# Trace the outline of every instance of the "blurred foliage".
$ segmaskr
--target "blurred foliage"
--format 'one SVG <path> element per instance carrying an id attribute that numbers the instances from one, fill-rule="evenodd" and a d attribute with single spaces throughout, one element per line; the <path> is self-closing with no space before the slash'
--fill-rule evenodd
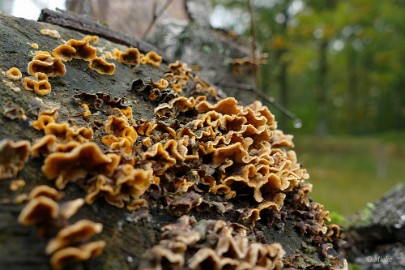
<path id="1" fill-rule="evenodd" d="M 401 130 L 405 128 L 405 90 L 405 75 L 404 71 L 405 64 L 405 0 L 381 1 L 377 0 L 251 0 L 257 41 L 262 52 L 269 53 L 268 64 L 261 66 L 260 89 L 280 102 L 304 121 L 301 133 L 315 134 L 367 134 Z M 246 16 L 250 16 L 247 10 L 247 0 L 213 0 L 214 5 L 226 7 L 228 13 L 238 9 L 238 14 L 244 11 Z M 246 29 L 241 34 L 249 36 L 249 22 L 236 18 L 233 23 L 228 23 L 229 30 Z M 292 126 L 291 122 L 277 114 L 281 128 L 288 131 Z"/>

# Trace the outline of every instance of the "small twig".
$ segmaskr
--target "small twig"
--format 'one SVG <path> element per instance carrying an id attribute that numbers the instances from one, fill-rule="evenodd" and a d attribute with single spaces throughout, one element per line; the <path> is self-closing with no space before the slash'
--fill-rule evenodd
<path id="1" fill-rule="evenodd" d="M 153 16 L 151 21 L 147 28 L 142 36 L 142 39 L 145 39 L 148 35 L 153 27 L 156 23 L 159 18 L 161 17 L 173 0 L 167 0 L 165 4 L 163 5 L 161 9 L 157 11 L 157 1 L 154 2 L 153 12 Z"/>
<path id="2" fill-rule="evenodd" d="M 253 11 L 251 3 L 251 0 L 247 0 L 247 6 L 250 17 L 250 33 L 251 49 L 252 59 L 253 61 L 252 70 L 255 77 L 255 85 L 256 89 L 259 89 L 259 67 L 256 54 L 257 49 L 256 38 L 254 20 Z"/>
<path id="3" fill-rule="evenodd" d="M 269 96 L 256 89 L 256 88 L 249 85 L 237 83 L 229 82 L 219 82 L 218 85 L 221 86 L 236 89 L 252 92 L 260 98 L 274 107 L 287 117 L 294 121 L 295 122 L 293 123 L 298 125 L 302 121 L 294 114 L 279 103 L 272 97 Z"/>

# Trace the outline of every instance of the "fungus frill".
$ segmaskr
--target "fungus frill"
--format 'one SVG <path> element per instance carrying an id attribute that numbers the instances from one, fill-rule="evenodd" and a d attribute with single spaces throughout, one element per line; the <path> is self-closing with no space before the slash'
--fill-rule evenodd
<path id="1" fill-rule="evenodd" d="M 79 145 L 68 152 L 60 152 L 50 153 L 45 160 L 42 170 L 46 177 L 51 180 L 57 178 L 55 183 L 58 188 L 63 189 L 68 182 L 73 182 L 81 178 L 84 178 L 88 173 L 99 174 L 99 173 L 109 175 L 113 173 L 119 161 L 119 156 L 112 154 L 104 155 L 98 145 L 92 142 Z"/>
<path id="2" fill-rule="evenodd" d="M 58 31 L 57 30 L 53 30 L 45 28 L 43 29 L 41 29 L 40 32 L 42 35 L 47 35 L 55 39 L 57 39 L 61 37 Z"/>
<path id="3" fill-rule="evenodd" d="M 27 141 L 23 141 L 25 140 L 15 142 L 11 140 L 7 139 L 0 140 L 0 180 L 9 178 L 16 177 L 19 171 L 21 170 L 31 154 L 31 144 Z"/>
<path id="4" fill-rule="evenodd" d="M 269 244 L 262 244 L 255 242 L 251 242 L 247 234 L 247 228 L 237 224 L 228 224 L 221 220 L 204 220 L 197 222 L 194 219 L 187 216 L 182 216 L 177 223 L 169 224 L 162 228 L 162 240 L 156 245 L 147 251 L 144 255 L 143 267 L 150 269 L 161 269 L 164 267 L 180 269 L 184 268 L 196 270 L 205 269 L 254 269 L 261 270 L 282 269 L 283 265 L 282 258 L 285 253 L 281 246 L 277 243 Z M 190 254 L 191 251 L 195 252 L 190 259 L 186 260 L 186 253 Z"/>
<path id="5" fill-rule="evenodd" d="M 46 110 L 39 113 L 38 118 L 37 120 L 33 121 L 32 126 L 34 128 L 37 130 L 44 130 L 48 124 L 53 123 L 54 123 L 58 116 L 58 113 L 56 109 L 51 109 L 53 110 Z"/>
<path id="6" fill-rule="evenodd" d="M 22 84 L 25 89 L 31 91 L 33 90 L 36 93 L 41 96 L 49 94 L 51 91 L 51 85 L 48 80 L 48 76 L 45 73 L 39 72 L 34 73 L 35 79 L 28 77 L 24 77 L 22 81 Z"/>
<path id="7" fill-rule="evenodd" d="M 74 58 L 78 59 L 82 59 L 88 61 L 95 58 L 97 52 L 95 48 L 89 45 L 89 40 L 92 38 L 85 38 L 81 40 L 70 39 L 70 40 L 65 44 L 60 45 L 54 49 L 52 53 L 55 57 L 59 57 L 64 61 L 69 61 Z"/>
<path id="8" fill-rule="evenodd" d="M 104 241 L 100 240 L 92 242 L 84 244 L 77 247 L 67 247 L 56 252 L 51 256 L 50 263 L 54 270 L 60 270 L 64 269 L 67 264 L 72 262 L 76 262 L 85 261 L 91 258 L 99 256 L 103 251 L 106 244 Z"/>
<path id="9" fill-rule="evenodd" d="M 57 218 L 59 210 L 58 204 L 53 200 L 47 197 L 43 196 L 39 196 L 32 199 L 28 203 L 23 209 L 20 213 L 18 219 L 19 223 L 28 226 L 36 224 L 40 224 L 48 221 Z"/>
<path id="10" fill-rule="evenodd" d="M 114 74 L 115 70 L 115 64 L 111 63 L 109 63 L 104 59 L 99 57 L 95 57 L 95 58 L 90 59 L 89 64 L 89 68 L 93 69 L 94 70 L 100 74 L 105 74 L 110 75 Z"/>
<path id="11" fill-rule="evenodd" d="M 48 77 L 63 76 L 65 75 L 66 71 L 65 65 L 63 64 L 62 60 L 58 57 L 52 57 L 50 53 L 46 52 L 42 52 L 38 54 L 37 54 L 28 65 L 27 70 L 30 75 L 34 75 L 35 73 L 40 72 L 45 73 Z"/>
<path id="12" fill-rule="evenodd" d="M 67 246 L 69 246 L 78 242 L 90 239 L 92 237 L 96 234 L 101 233 L 103 227 L 101 223 L 96 223 L 89 220 L 79 220 L 79 221 L 64 228 L 59 231 L 55 238 L 51 239 L 48 243 L 46 249 L 46 254 L 51 254 Z"/>
<path id="13" fill-rule="evenodd" d="M 21 79 L 22 78 L 22 74 L 20 70 L 18 68 L 14 67 L 10 68 L 10 69 L 6 71 L 6 75 L 9 79 L 13 80 L 17 80 L 16 81 Z"/>
<path id="14" fill-rule="evenodd" d="M 140 63 L 141 55 L 138 49 L 136 48 L 129 48 L 124 52 L 117 50 L 114 51 L 114 55 L 117 60 L 118 61 L 128 65 L 136 66 L 137 65 Z"/>
<path id="15" fill-rule="evenodd" d="M 95 201 L 97 197 L 103 196 L 108 203 L 119 208 L 127 207 L 128 209 L 133 210 L 146 205 L 146 201 L 140 198 L 153 182 L 153 172 L 151 166 L 148 166 L 144 168 L 135 168 L 129 164 L 124 164 L 118 166 L 114 173 L 111 177 L 107 177 L 104 175 L 98 175 L 88 181 L 89 187 L 87 190 L 86 203 L 91 204 Z"/>
<path id="16" fill-rule="evenodd" d="M 162 63 L 163 58 L 155 52 L 153 51 L 149 51 L 145 56 L 141 57 L 141 60 L 140 60 L 142 64 L 149 64 L 157 68 L 160 67 L 161 61 Z"/>

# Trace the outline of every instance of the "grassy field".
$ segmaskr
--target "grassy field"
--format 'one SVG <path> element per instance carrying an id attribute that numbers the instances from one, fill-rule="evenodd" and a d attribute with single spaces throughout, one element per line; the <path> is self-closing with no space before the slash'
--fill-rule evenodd
<path id="1" fill-rule="evenodd" d="M 298 135 L 294 136 L 295 149 L 300 163 L 306 168 L 311 176 L 309 180 L 314 186 L 311 197 L 318 202 L 324 204 L 327 210 L 345 215 L 351 214 L 365 207 L 367 203 L 376 200 L 397 183 L 405 182 L 405 134 L 386 134 L 381 136 L 367 137 L 329 137 L 321 138 Z"/>

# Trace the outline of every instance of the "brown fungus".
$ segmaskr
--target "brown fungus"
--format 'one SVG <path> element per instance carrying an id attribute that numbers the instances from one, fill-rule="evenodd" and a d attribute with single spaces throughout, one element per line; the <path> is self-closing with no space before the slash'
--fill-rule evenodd
<path id="1" fill-rule="evenodd" d="M 29 194 L 29 200 L 32 200 L 36 198 L 42 197 L 46 197 L 55 201 L 57 201 L 61 199 L 63 197 L 63 193 L 62 193 L 51 187 L 47 185 L 39 185 L 32 189 L 30 193 Z"/>
<path id="2" fill-rule="evenodd" d="M 27 69 L 28 73 L 31 75 L 33 75 L 38 72 L 45 73 L 48 77 L 63 76 L 65 75 L 66 71 L 65 65 L 63 64 L 62 60 L 58 57 L 53 57 L 47 52 L 42 52 L 38 54 L 29 62 Z"/>
<path id="3" fill-rule="evenodd" d="M 58 215 L 59 207 L 57 203 L 53 200 L 47 197 L 43 196 L 39 196 L 30 200 L 20 213 L 18 219 L 19 223 L 23 225 L 28 226 L 36 224 L 45 223 L 52 219 L 56 219 Z"/>
<path id="4" fill-rule="evenodd" d="M 9 79 L 14 80 L 16 81 L 21 79 L 22 78 L 22 74 L 21 71 L 17 68 L 15 67 L 14 67 L 10 68 L 10 69 L 6 71 L 6 75 Z"/>
<path id="5" fill-rule="evenodd" d="M 88 61 L 92 59 L 96 58 L 96 53 L 97 53 L 95 48 L 89 45 L 89 39 L 85 38 L 81 40 L 70 39 L 66 44 L 67 45 L 72 47 L 75 49 L 75 53 L 71 56 L 74 58 L 81 59 Z"/>
<path id="6" fill-rule="evenodd" d="M 161 61 L 162 63 L 163 58 L 155 52 L 153 51 L 149 51 L 145 56 L 141 58 L 141 63 L 144 64 L 149 64 L 155 67 L 160 67 Z"/>
<path id="7" fill-rule="evenodd" d="M 57 47 L 52 51 L 52 55 L 55 57 L 59 57 L 62 61 L 68 61 L 72 60 L 75 55 L 76 51 L 76 49 L 75 48 L 71 46 L 66 44 L 62 44 Z"/>
<path id="8" fill-rule="evenodd" d="M 48 80 L 48 76 L 44 73 L 40 72 L 36 72 L 34 75 L 36 79 L 35 79 L 28 77 L 24 77 L 22 81 L 23 86 L 26 90 L 33 91 L 39 95 L 43 96 L 49 94 L 51 91 L 51 85 Z"/>
<path id="9" fill-rule="evenodd" d="M 51 256 L 50 261 L 51 266 L 55 270 L 60 270 L 64 269 L 67 264 L 74 262 L 78 262 L 85 261 L 98 256 L 102 253 L 105 247 L 106 243 L 101 240 L 92 242 L 84 244 L 77 247 L 67 247 L 57 251 Z"/>
<path id="10" fill-rule="evenodd" d="M 43 172 L 48 179 L 56 179 L 56 186 L 62 190 L 68 182 L 73 182 L 81 178 L 85 177 L 88 173 L 92 173 L 96 174 L 101 173 L 108 175 L 112 174 L 117 166 L 120 158 L 117 155 L 111 154 L 104 155 L 98 145 L 92 142 L 88 142 L 77 146 L 70 151 L 65 153 L 57 152 L 48 155 L 42 167 Z"/>
<path id="11" fill-rule="evenodd" d="M 103 226 L 101 223 L 96 223 L 92 221 L 83 219 L 78 221 L 75 223 L 67 226 L 60 230 L 55 237 L 48 242 L 45 252 L 49 255 L 61 249 L 81 241 L 84 241 L 89 239 L 95 235 L 101 233 Z"/>
<path id="12" fill-rule="evenodd" d="M 117 50 L 114 51 L 114 55 L 117 60 L 118 61 L 128 65 L 133 65 L 135 66 L 139 64 L 140 62 L 141 55 L 138 49 L 136 48 L 129 48 L 124 52 Z"/>
<path id="13" fill-rule="evenodd" d="M 37 120 L 33 121 L 32 126 L 34 128 L 38 130 L 44 130 L 48 124 L 53 123 L 54 123 L 58 116 L 58 112 L 57 109 L 54 109 L 50 110 L 46 110 L 39 113 L 38 118 Z"/>
<path id="14" fill-rule="evenodd" d="M 55 39 L 57 39 L 61 37 L 58 31 L 57 30 L 53 30 L 45 28 L 43 29 L 41 29 L 40 32 L 42 35 L 47 35 Z"/>
<path id="15" fill-rule="evenodd" d="M 115 71 L 115 64 L 106 62 L 104 59 L 97 57 L 90 59 L 89 64 L 89 68 L 90 68 L 96 71 L 97 73 L 102 74 L 113 75 Z"/>
<path id="16" fill-rule="evenodd" d="M 0 140 L 0 180 L 9 178 L 16 177 L 19 171 L 21 171 L 28 159 L 31 154 L 31 144 L 27 141 L 23 140 L 15 142 L 11 140 L 7 139 Z"/>

